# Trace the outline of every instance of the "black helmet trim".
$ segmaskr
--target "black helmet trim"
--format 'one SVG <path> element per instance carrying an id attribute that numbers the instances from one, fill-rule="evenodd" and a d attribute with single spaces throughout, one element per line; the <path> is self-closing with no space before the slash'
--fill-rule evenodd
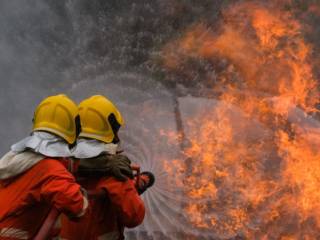
<path id="1" fill-rule="evenodd" d="M 118 132 L 121 126 L 117 120 L 114 114 L 112 112 L 108 117 L 108 121 L 111 126 L 113 132 L 115 137 L 114 138 L 112 142 L 112 143 L 116 143 L 120 142 L 120 140 L 118 136 Z"/>

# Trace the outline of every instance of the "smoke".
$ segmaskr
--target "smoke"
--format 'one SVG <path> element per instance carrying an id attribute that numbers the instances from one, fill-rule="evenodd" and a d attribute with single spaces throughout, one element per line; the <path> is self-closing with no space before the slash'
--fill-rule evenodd
<path id="1" fill-rule="evenodd" d="M 63 54 L 63 50 L 67 45 L 67 41 L 64 36 L 65 34 L 60 30 L 64 28 L 64 21 L 44 1 L 1 1 L 0 6 L 0 63 L 1 85 L 1 101 L 0 105 L 2 116 L 0 133 L 2 140 L 0 144 L 0 151 L 3 153 L 7 151 L 9 146 L 16 141 L 25 136 L 30 132 L 34 108 L 40 100 L 46 96 L 54 93 L 59 84 L 63 80 L 61 75 L 63 64 L 66 60 Z"/>
<path id="2" fill-rule="evenodd" d="M 221 3 L 187 1 L 183 3 L 178 1 L 121 1 L 111 0 L 107 1 L 97 0 L 93 1 L 77 0 L 60 1 L 48 0 L 41 1 L 37 0 L 14 0 L 0 2 L 0 54 L 1 96 L 0 109 L 2 114 L 0 135 L 6 140 L 0 142 L 0 152 L 5 153 L 11 144 L 23 137 L 30 132 L 32 113 L 36 105 L 45 97 L 49 95 L 67 91 L 75 84 L 85 79 L 91 79 L 107 72 L 138 72 L 144 75 L 153 74 L 159 72 L 158 66 L 153 61 L 158 58 L 160 49 L 164 43 L 173 37 L 178 36 L 183 29 L 201 16 L 203 11 L 210 11 L 213 17 Z M 105 84 L 112 88 L 112 79 L 105 79 Z"/>

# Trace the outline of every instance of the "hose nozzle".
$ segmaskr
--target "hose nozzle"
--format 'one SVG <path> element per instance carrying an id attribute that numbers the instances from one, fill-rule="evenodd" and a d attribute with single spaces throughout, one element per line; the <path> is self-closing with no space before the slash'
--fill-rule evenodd
<path id="1" fill-rule="evenodd" d="M 132 169 L 137 172 L 135 175 L 136 188 L 139 194 L 139 195 L 143 194 L 146 190 L 154 185 L 155 181 L 155 177 L 153 173 L 148 171 L 147 171 L 140 173 L 140 167 L 135 165 L 131 167 L 133 168 Z"/>

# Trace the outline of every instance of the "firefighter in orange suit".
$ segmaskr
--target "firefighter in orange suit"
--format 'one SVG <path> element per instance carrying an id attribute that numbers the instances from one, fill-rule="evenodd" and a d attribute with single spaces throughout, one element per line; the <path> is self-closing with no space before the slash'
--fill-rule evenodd
<path id="1" fill-rule="evenodd" d="M 13 145 L 8 153 L 0 159 L 0 240 L 33 239 L 42 225 L 50 210 L 54 207 L 68 216 L 77 218 L 84 214 L 88 206 L 88 201 L 83 195 L 80 187 L 76 182 L 74 176 L 66 169 L 72 165 L 70 146 L 76 140 L 79 123 L 78 108 L 74 102 L 64 95 L 58 95 L 49 97 L 42 101 L 35 110 L 33 121 L 33 130 L 30 136 Z"/>
<path id="2" fill-rule="evenodd" d="M 119 129 L 123 123 L 123 119 L 120 113 L 113 103 L 104 97 L 98 95 L 82 101 L 79 106 L 79 111 L 81 122 L 81 130 L 74 153 L 75 157 L 80 159 L 79 174 L 79 183 L 89 192 L 89 203 L 90 209 L 87 215 L 76 222 L 72 222 L 63 216 L 61 223 L 62 227 L 60 239 L 75 240 L 87 239 L 94 240 L 102 239 L 111 240 L 117 240 L 124 239 L 124 227 L 132 228 L 142 223 L 145 213 L 145 209 L 144 204 L 136 190 L 130 166 L 130 160 L 124 155 L 117 154 L 117 150 L 119 139 L 117 134 Z M 90 197 L 90 192 L 101 191 L 105 193 L 104 197 Z M 108 177 L 98 172 L 108 172 L 109 169 L 111 173 Z M 116 172 L 113 164 L 117 163 Z"/>

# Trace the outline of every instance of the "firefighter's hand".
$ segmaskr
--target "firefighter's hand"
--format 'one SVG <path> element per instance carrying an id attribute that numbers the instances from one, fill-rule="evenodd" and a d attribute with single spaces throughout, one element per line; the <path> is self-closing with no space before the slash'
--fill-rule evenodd
<path id="1" fill-rule="evenodd" d="M 124 155 L 117 154 L 115 155 L 109 155 L 109 160 L 107 164 L 106 163 L 106 168 L 105 168 L 108 173 L 117 179 L 121 181 L 126 181 L 127 179 L 128 178 L 133 179 L 134 176 L 131 167 L 131 161 Z"/>
<path id="2" fill-rule="evenodd" d="M 79 169 L 78 171 L 80 175 L 85 176 L 97 175 L 104 176 L 112 176 L 121 181 L 125 181 L 129 178 L 133 179 L 133 172 L 130 165 L 131 161 L 126 156 L 118 154 L 113 155 L 101 155 L 97 157 L 88 159 L 81 159 Z"/>

